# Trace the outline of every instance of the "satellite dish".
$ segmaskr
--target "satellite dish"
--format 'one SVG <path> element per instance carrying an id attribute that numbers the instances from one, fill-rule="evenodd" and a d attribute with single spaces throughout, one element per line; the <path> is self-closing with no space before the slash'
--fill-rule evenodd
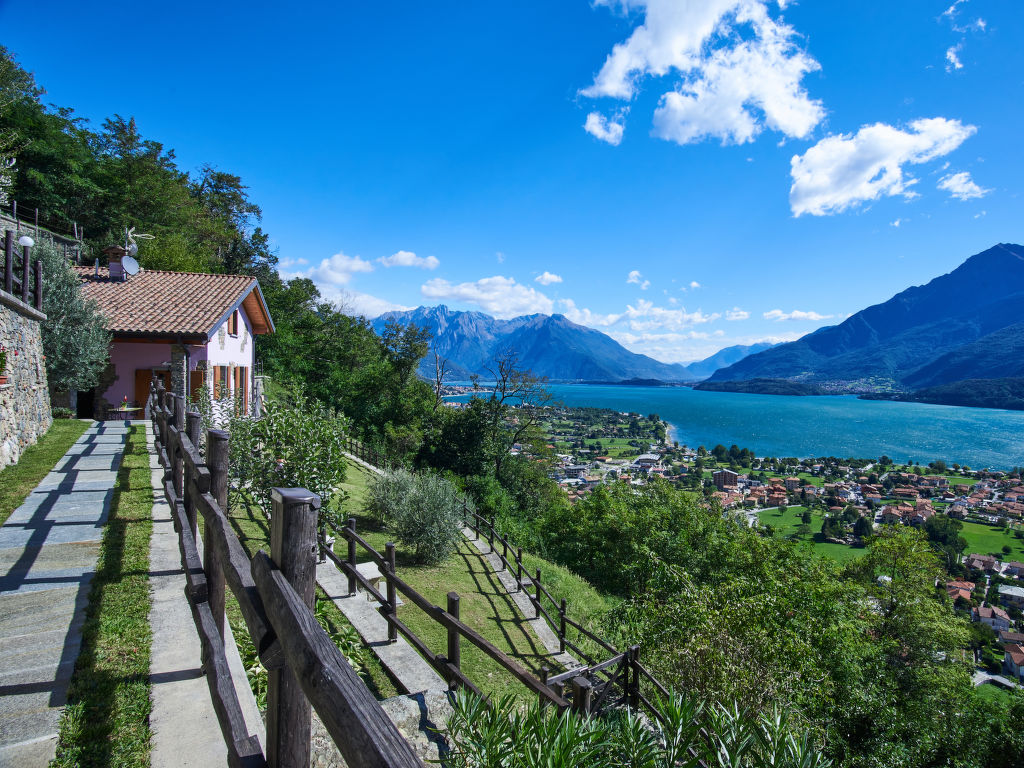
<path id="1" fill-rule="evenodd" d="M 135 242 L 131 242 L 128 248 L 128 255 L 133 258 L 137 255 L 138 251 L 138 247 Z"/>
<path id="2" fill-rule="evenodd" d="M 126 274 L 131 275 L 136 275 L 140 269 L 138 262 L 132 255 L 125 255 L 122 259 L 122 266 Z"/>

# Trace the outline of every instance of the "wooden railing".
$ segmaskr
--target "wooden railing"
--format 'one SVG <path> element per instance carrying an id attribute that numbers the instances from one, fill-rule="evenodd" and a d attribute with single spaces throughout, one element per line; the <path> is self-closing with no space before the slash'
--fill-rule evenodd
<path id="1" fill-rule="evenodd" d="M 202 647 L 204 669 L 231 766 L 306 767 L 310 762 L 311 707 L 316 711 L 347 764 L 353 768 L 422 768 L 422 763 L 317 621 L 313 611 L 317 543 L 316 526 L 319 498 L 305 489 L 273 489 L 270 556 L 261 550 L 250 560 L 227 519 L 228 433 L 208 429 L 206 458 L 199 453 L 201 414 L 185 411 L 185 397 L 164 392 L 161 384 L 151 392 L 150 403 L 159 460 L 164 469 L 163 485 L 179 540 L 187 594 Z M 247 726 L 225 654 L 224 611 L 227 589 L 233 594 L 260 659 L 269 674 L 265 751 Z M 198 555 L 198 518 L 202 517 L 204 556 Z"/>
<path id="2" fill-rule="evenodd" d="M 38 259 L 32 262 L 30 258 L 30 246 L 23 246 L 19 264 L 15 248 L 16 244 L 15 233 L 11 230 L 5 230 L 4 247 L 3 289 L 8 293 L 20 297 L 22 302 L 33 306 L 41 312 L 43 297 L 42 262 Z"/>
<path id="3" fill-rule="evenodd" d="M 394 641 L 400 632 L 420 654 L 453 687 L 465 687 L 478 692 L 476 687 L 460 668 L 459 638 L 464 637 L 501 665 L 544 702 L 586 713 L 597 713 L 608 707 L 626 705 L 636 709 L 642 706 L 650 715 L 661 718 L 654 699 L 668 696 L 667 690 L 639 661 L 639 645 L 621 653 L 609 642 L 569 617 L 567 600 L 556 599 L 542 582 L 542 572 L 538 567 L 532 575 L 524 566 L 522 549 L 514 546 L 496 528 L 493 520 L 477 513 L 463 501 L 463 521 L 477 539 L 486 539 L 491 553 L 498 557 L 504 570 L 515 577 L 515 589 L 525 592 L 534 610 L 534 618 L 543 618 L 559 641 L 559 653 L 570 651 L 585 664 L 554 675 L 547 665 L 542 667 L 538 678 L 458 620 L 459 594 L 448 592 L 448 610 L 442 609 L 417 593 L 395 574 L 394 545 L 389 543 L 383 556 L 355 533 L 355 518 L 350 518 L 344 528 L 331 526 L 348 544 L 347 558 L 341 558 L 327 546 L 321 552 L 348 576 L 350 594 L 354 594 L 357 585 L 379 604 L 378 610 L 389 623 L 389 640 Z M 400 592 L 448 631 L 448 655 L 435 654 L 397 618 L 395 592 Z M 385 596 L 357 570 L 357 547 L 361 547 L 378 567 L 389 589 Z M 346 443 L 351 454 L 380 469 L 385 469 L 389 464 L 379 453 L 348 437 Z M 588 640 L 596 646 L 588 649 L 573 640 Z"/>

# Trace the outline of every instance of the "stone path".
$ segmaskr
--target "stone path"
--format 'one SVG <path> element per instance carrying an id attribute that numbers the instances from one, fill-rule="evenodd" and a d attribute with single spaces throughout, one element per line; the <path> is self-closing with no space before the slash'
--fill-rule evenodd
<path id="1" fill-rule="evenodd" d="M 65 703 L 68 685 L 81 645 L 81 632 L 92 578 L 95 573 L 104 524 L 108 515 L 129 428 L 125 423 L 107 422 L 91 426 L 0 529 L 0 766 L 46 766 L 54 756 L 60 716 Z"/>
<path id="2" fill-rule="evenodd" d="M 186 581 L 181 563 L 178 534 L 174 529 L 169 508 L 162 487 L 163 470 L 153 451 L 154 438 L 151 425 L 146 423 L 152 482 L 154 490 L 153 529 L 150 545 L 150 589 L 152 600 L 149 620 L 152 631 L 150 674 L 152 709 L 149 723 L 153 733 L 151 759 L 152 768 L 225 766 L 227 751 L 202 668 L 201 645 L 185 591 Z M 225 623 L 225 651 L 249 730 L 259 738 L 261 745 L 266 745 L 265 729 L 245 674 L 230 627 Z"/>

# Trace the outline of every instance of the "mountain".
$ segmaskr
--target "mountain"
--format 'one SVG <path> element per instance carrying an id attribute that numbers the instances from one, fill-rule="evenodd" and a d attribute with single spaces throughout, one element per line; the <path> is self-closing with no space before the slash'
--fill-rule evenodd
<path id="1" fill-rule="evenodd" d="M 934 386 L 968 378 L 1004 378 L 1024 375 L 1024 355 L 1012 353 L 1024 351 L 1024 323 L 1021 319 L 1024 302 L 1024 246 L 1000 244 L 971 257 L 954 270 L 921 286 L 910 287 L 887 301 L 854 314 L 839 325 L 822 328 L 799 339 L 747 357 L 712 374 L 710 381 L 733 381 L 759 378 L 792 379 L 832 384 L 832 389 L 901 389 Z"/>
<path id="2" fill-rule="evenodd" d="M 434 307 L 421 307 L 410 311 L 385 313 L 371 322 L 375 330 L 381 334 L 387 322 L 412 323 L 425 328 L 432 334 L 431 350 L 446 359 L 453 379 L 466 379 L 472 374 L 487 375 L 486 367 L 492 365 L 495 355 L 509 347 L 517 352 L 521 364 L 535 373 L 553 380 L 587 380 L 618 381 L 631 378 L 654 379 L 677 382 L 692 378 L 685 366 L 660 362 L 647 356 L 630 352 L 608 336 L 596 330 L 575 324 L 561 314 L 549 315 L 537 314 L 501 320 L 479 312 L 454 311 L 442 305 Z M 420 366 L 420 373 L 429 377 L 433 375 L 434 357 L 430 353 Z"/>
<path id="3" fill-rule="evenodd" d="M 724 348 L 716 353 L 702 360 L 686 365 L 689 378 L 696 380 L 701 379 L 706 379 L 719 369 L 736 363 L 748 356 L 771 348 L 777 345 L 770 343 L 764 342 L 751 345 L 736 345 Z"/>

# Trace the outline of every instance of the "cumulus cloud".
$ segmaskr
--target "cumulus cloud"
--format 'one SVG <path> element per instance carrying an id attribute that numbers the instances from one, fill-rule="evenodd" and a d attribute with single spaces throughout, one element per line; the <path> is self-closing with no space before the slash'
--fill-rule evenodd
<path id="1" fill-rule="evenodd" d="M 597 112 L 590 112 L 587 116 L 584 126 L 585 130 L 596 138 L 613 146 L 617 146 L 621 143 L 624 132 L 624 126 L 622 114 L 610 119 Z"/>
<path id="2" fill-rule="evenodd" d="M 647 290 L 650 286 L 650 281 L 643 278 L 641 272 L 637 270 L 632 270 L 627 277 L 627 284 L 637 284 L 641 290 Z"/>
<path id="3" fill-rule="evenodd" d="M 304 270 L 296 268 L 306 263 L 305 259 L 282 263 L 282 275 L 287 278 L 302 277 L 310 278 L 321 288 L 333 286 L 343 286 L 348 284 L 356 273 L 365 273 L 372 272 L 374 268 L 372 264 L 358 256 L 349 256 L 340 252 L 330 257 L 324 259 L 317 265 Z"/>
<path id="4" fill-rule="evenodd" d="M 566 317 L 573 322 L 581 325 L 593 327 L 593 326 L 606 327 L 610 326 L 618 322 L 622 316 L 621 314 L 605 314 L 595 313 L 586 308 L 578 308 L 573 300 L 569 299 L 560 299 L 559 302 Z"/>
<path id="5" fill-rule="evenodd" d="M 962 42 L 948 48 L 945 55 L 946 61 L 946 71 L 949 72 L 956 70 L 962 69 L 963 65 L 959 57 L 959 53 L 962 48 Z"/>
<path id="6" fill-rule="evenodd" d="M 421 286 L 421 293 L 425 298 L 465 302 L 478 306 L 486 312 L 500 318 L 507 318 L 528 314 L 539 313 L 550 314 L 554 306 L 553 301 L 532 287 L 519 284 L 513 278 L 501 276 L 493 276 L 470 282 L 453 284 L 441 278 L 433 278 Z"/>
<path id="7" fill-rule="evenodd" d="M 939 117 L 915 120 L 906 130 L 880 123 L 864 126 L 855 134 L 841 134 L 824 138 L 801 155 L 794 155 L 791 161 L 792 186 L 790 192 L 790 207 L 796 217 L 806 213 L 817 216 L 838 213 L 858 204 L 885 196 L 916 197 L 911 188 L 917 180 L 904 174 L 904 165 L 924 163 L 950 153 L 976 132 L 976 128 L 953 119 Z"/>
<path id="8" fill-rule="evenodd" d="M 696 289 L 701 287 L 700 283 L 696 281 L 691 281 L 689 285 L 690 290 L 691 289 Z"/>
<path id="9" fill-rule="evenodd" d="M 765 127 L 791 137 L 806 137 L 825 115 L 821 102 L 811 99 L 801 83 L 805 75 L 820 68 L 818 63 L 798 46 L 794 29 L 769 13 L 766 0 L 713 0 L 683 3 L 673 0 L 597 0 L 597 4 L 643 11 L 643 20 L 626 41 L 616 44 L 590 86 L 580 91 L 583 96 L 630 100 L 643 77 L 675 75 L 674 88 L 663 93 L 653 116 L 654 135 L 683 145 L 712 138 L 736 145 L 752 141 Z M 593 112 L 595 128 L 600 128 L 600 116 Z"/>
<path id="10" fill-rule="evenodd" d="M 386 312 L 395 311 L 406 311 L 414 308 L 364 293 L 347 290 L 321 292 L 325 297 L 338 304 L 341 310 L 346 314 L 354 316 L 362 316 L 372 319 Z"/>
<path id="11" fill-rule="evenodd" d="M 738 307 L 734 307 L 734 308 L 725 312 L 725 319 L 729 321 L 739 321 L 748 319 L 750 317 L 750 313 Z"/>
<path id="12" fill-rule="evenodd" d="M 563 278 L 558 275 L 545 271 L 534 279 L 534 280 L 542 285 L 547 286 L 556 283 L 563 283 Z"/>
<path id="13" fill-rule="evenodd" d="M 436 256 L 421 257 L 410 251 L 401 250 L 390 256 L 384 257 L 377 260 L 385 267 L 415 267 L 430 270 L 436 269 L 440 263 Z"/>
<path id="14" fill-rule="evenodd" d="M 819 321 L 831 318 L 833 315 L 825 315 L 812 311 L 793 310 L 792 312 L 786 313 L 779 309 L 773 309 L 773 310 L 763 313 L 763 317 L 768 320 L 779 321 L 799 320 L 810 321 Z"/>
<path id="15" fill-rule="evenodd" d="M 636 331 L 644 331 L 656 329 L 660 329 L 673 331 L 712 322 L 722 316 L 718 313 L 705 314 L 700 310 L 689 312 L 685 308 L 671 309 L 656 306 L 651 301 L 640 299 L 635 306 L 629 304 L 622 317 L 628 319 L 630 329 Z"/>
<path id="16" fill-rule="evenodd" d="M 937 188 L 949 192 L 952 197 L 964 201 L 983 197 L 991 191 L 991 189 L 984 189 L 972 180 L 969 172 L 958 172 L 943 177 L 938 183 Z"/>

